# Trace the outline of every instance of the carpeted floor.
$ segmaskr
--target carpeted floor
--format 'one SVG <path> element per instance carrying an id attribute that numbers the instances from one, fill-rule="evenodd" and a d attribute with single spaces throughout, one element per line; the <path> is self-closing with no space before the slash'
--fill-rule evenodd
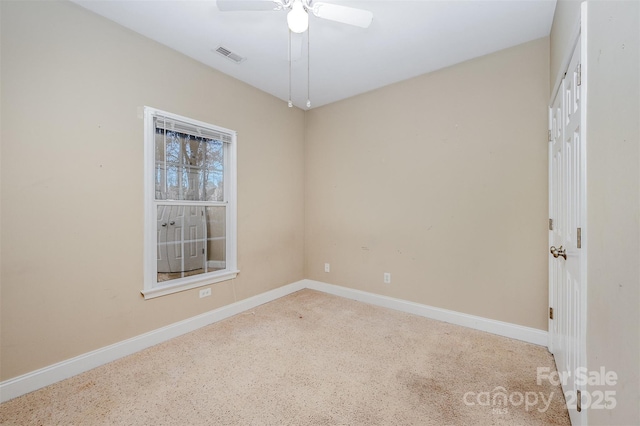
<path id="1" fill-rule="evenodd" d="M 4 425 L 525 425 L 570 425 L 561 389 L 545 381 L 537 382 L 537 367 L 556 368 L 546 348 L 522 342 L 309 290 L 303 290 L 252 310 L 7 402 L 0 406 L 0 423 Z"/>

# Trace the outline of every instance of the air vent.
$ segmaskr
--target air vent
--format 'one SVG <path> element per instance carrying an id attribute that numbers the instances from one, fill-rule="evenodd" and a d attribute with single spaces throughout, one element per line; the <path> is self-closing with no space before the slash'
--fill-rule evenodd
<path id="1" fill-rule="evenodd" d="M 240 63 L 244 61 L 246 58 L 244 58 L 237 54 L 222 46 L 220 46 L 215 49 L 215 52 L 220 54 L 224 56 L 230 60 L 236 63 Z"/>

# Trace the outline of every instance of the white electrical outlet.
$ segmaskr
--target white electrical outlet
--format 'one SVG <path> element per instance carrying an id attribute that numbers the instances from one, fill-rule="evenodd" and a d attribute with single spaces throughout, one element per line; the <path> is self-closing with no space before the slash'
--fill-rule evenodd
<path id="1" fill-rule="evenodd" d="M 202 298 L 206 297 L 211 296 L 211 288 L 207 288 L 205 289 L 201 289 L 199 292 L 199 297 Z"/>
<path id="2" fill-rule="evenodd" d="M 330 265 L 329 263 L 325 263 L 324 266 L 324 270 L 326 273 L 330 272 Z"/>
<path id="3" fill-rule="evenodd" d="M 391 282 L 391 274 L 389 273 L 384 273 L 383 279 L 385 284 L 390 284 Z"/>

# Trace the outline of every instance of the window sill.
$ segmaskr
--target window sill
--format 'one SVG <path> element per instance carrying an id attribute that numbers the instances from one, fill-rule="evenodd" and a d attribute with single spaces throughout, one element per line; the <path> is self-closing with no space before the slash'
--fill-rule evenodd
<path id="1" fill-rule="evenodd" d="M 222 273 L 211 276 L 203 277 L 196 277 L 186 282 L 177 283 L 172 285 L 163 286 L 144 290 L 141 292 L 145 300 L 167 295 L 191 289 L 224 281 L 234 279 L 240 271 L 236 270 L 231 271 L 223 271 Z"/>

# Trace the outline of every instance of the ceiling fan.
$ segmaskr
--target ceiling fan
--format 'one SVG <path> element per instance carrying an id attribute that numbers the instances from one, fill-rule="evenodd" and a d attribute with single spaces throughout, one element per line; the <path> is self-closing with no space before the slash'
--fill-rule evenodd
<path id="1" fill-rule="evenodd" d="M 372 20 L 373 14 L 371 11 L 344 6 L 330 3 L 320 2 L 316 2 L 313 0 L 217 0 L 217 6 L 220 11 L 288 11 L 287 17 L 288 25 L 292 32 L 297 33 L 304 33 L 308 28 L 308 14 L 311 13 L 316 17 L 363 28 L 368 28 Z"/>

